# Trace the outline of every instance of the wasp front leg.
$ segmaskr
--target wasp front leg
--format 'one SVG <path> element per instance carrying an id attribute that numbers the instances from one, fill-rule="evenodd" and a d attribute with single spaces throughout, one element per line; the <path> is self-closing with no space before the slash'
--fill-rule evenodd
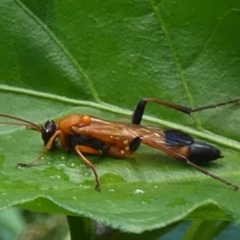
<path id="1" fill-rule="evenodd" d="M 44 150 L 41 153 L 36 159 L 28 163 L 19 163 L 18 162 L 17 167 L 24 168 L 29 167 L 34 165 L 41 160 L 41 159 L 45 154 L 45 153 L 49 151 L 55 146 L 55 142 L 56 138 L 59 138 L 61 142 L 62 146 L 66 148 L 66 145 L 64 137 L 61 131 L 59 130 L 57 130 L 46 143 Z"/>

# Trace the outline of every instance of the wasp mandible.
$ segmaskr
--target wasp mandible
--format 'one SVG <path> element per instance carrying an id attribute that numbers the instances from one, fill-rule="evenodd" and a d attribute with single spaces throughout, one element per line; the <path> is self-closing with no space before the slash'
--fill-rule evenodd
<path id="1" fill-rule="evenodd" d="M 66 150 L 74 150 L 85 163 L 85 164 L 91 168 L 94 174 L 96 182 L 95 190 L 100 190 L 100 182 L 98 173 L 93 163 L 84 156 L 84 154 L 107 155 L 117 158 L 124 158 L 129 156 L 137 150 L 141 143 L 160 150 L 177 160 L 184 163 L 209 176 L 237 190 L 238 186 L 218 176 L 213 174 L 198 165 L 200 164 L 212 161 L 222 157 L 220 150 L 209 144 L 196 140 L 188 134 L 180 130 L 174 129 L 168 129 L 166 130 L 159 128 L 140 125 L 144 113 L 146 104 L 152 102 L 180 111 L 187 114 L 224 105 L 240 102 L 240 98 L 221 103 L 193 109 L 179 105 L 152 98 L 145 98 L 140 101 L 134 111 L 131 124 L 127 124 L 108 121 L 88 115 L 80 114 L 73 114 L 56 121 L 48 120 L 44 126 L 36 124 L 24 119 L 0 113 L 0 117 L 18 121 L 16 122 L 0 122 L 4 124 L 23 125 L 30 129 L 37 131 L 41 133 L 45 148 L 39 156 L 34 161 L 27 163 L 19 163 L 18 167 L 28 167 L 33 165 L 40 160 L 43 155 L 55 147 L 57 143 L 56 139 L 59 139 L 62 147 Z"/>

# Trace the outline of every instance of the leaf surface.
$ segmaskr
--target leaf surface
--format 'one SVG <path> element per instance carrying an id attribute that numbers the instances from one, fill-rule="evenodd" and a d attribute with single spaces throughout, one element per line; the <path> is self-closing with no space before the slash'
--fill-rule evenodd
<path id="1" fill-rule="evenodd" d="M 130 122 L 130 114 L 141 97 L 154 97 L 192 107 L 196 107 L 219 102 L 239 97 L 239 63 L 240 53 L 239 38 L 240 4 L 235 1 L 219 1 L 218 3 L 206 1 L 117 1 L 58 1 L 2 0 L 0 4 L 0 27 L 1 31 L 0 46 L 0 86 L 1 112 L 24 118 L 42 125 L 47 119 L 56 119 L 75 112 L 89 114 L 109 120 Z M 144 146 L 131 157 L 124 160 L 118 160 L 108 157 L 88 156 L 95 164 L 102 183 L 102 192 L 94 191 L 94 179 L 91 172 L 74 153 L 68 153 L 60 149 L 47 154 L 39 165 L 28 169 L 16 169 L 16 164 L 20 162 L 28 162 L 36 158 L 43 148 L 41 138 L 37 133 L 16 126 L 0 125 L 0 147 L 1 179 L 0 196 L 0 209 L 15 205 L 35 210 L 76 215 L 83 215 L 120 229 L 137 233 L 165 226 L 186 217 L 210 220 L 222 219 L 231 220 L 239 224 L 240 215 L 239 206 L 239 193 L 208 177 L 175 161 L 162 153 Z M 165 108 L 149 104 L 145 124 L 181 129 L 197 137 L 215 144 L 223 151 L 225 157 L 204 168 L 240 186 L 239 148 L 239 106 L 233 105 L 193 114 L 192 118 Z"/>

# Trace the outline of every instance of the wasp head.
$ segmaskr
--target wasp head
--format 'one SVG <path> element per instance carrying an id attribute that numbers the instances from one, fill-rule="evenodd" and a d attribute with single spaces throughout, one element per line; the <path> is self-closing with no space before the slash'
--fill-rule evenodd
<path id="1" fill-rule="evenodd" d="M 58 129 L 57 125 L 56 124 L 53 120 L 48 120 L 45 124 L 44 128 L 43 126 L 42 129 L 42 138 L 44 142 L 45 147 L 46 145 L 49 141 L 51 138 L 55 133 Z"/>

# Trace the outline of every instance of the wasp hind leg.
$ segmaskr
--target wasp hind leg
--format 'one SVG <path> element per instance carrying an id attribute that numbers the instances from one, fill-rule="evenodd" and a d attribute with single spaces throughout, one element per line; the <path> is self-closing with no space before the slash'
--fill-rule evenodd
<path id="1" fill-rule="evenodd" d="M 166 148 L 160 149 L 170 156 L 174 158 L 174 159 L 187 165 L 194 168 L 200 172 L 221 182 L 231 187 L 236 191 L 239 187 L 236 185 L 214 174 L 210 172 L 199 166 L 190 160 L 189 159 L 188 157 L 184 156 L 184 155 L 186 151 L 186 147 L 188 148 L 188 146 L 179 146 L 180 147 L 176 147 L 174 150 L 169 148 Z M 188 150 L 187 151 L 188 153 Z"/>
<path id="2" fill-rule="evenodd" d="M 147 103 L 149 102 L 153 102 L 158 104 L 164 106 L 171 108 L 175 110 L 180 111 L 184 113 L 189 114 L 192 112 L 192 109 L 184 106 L 179 105 L 172 103 L 166 102 L 162 100 L 151 98 L 144 98 L 139 102 L 134 111 L 132 118 L 132 124 L 136 124 L 138 125 L 141 123 L 142 119 L 145 109 Z"/>
<path id="3" fill-rule="evenodd" d="M 152 102 L 157 104 L 171 108 L 177 111 L 179 111 L 189 115 L 194 112 L 198 112 L 203 110 L 215 108 L 226 105 L 231 104 L 238 103 L 240 102 L 240 98 L 234 99 L 229 101 L 221 102 L 222 103 L 208 105 L 196 108 L 191 108 L 184 106 L 172 103 L 167 102 L 159 99 L 151 98 L 145 98 L 141 100 L 136 107 L 132 117 L 132 123 L 135 124 L 139 125 L 141 122 L 145 109 L 146 105 L 148 102 Z"/>

